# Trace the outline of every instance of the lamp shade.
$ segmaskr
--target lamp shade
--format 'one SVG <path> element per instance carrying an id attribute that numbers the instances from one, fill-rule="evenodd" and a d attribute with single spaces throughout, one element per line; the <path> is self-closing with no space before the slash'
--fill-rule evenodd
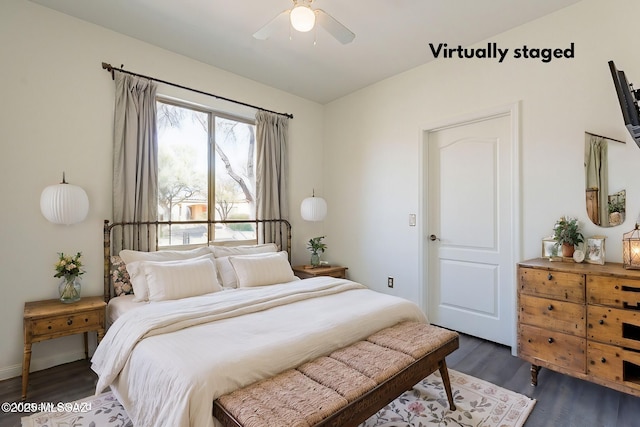
<path id="1" fill-rule="evenodd" d="M 63 182 L 59 184 L 49 186 L 44 189 L 41 195 L 40 202 L 41 211 L 44 217 L 52 223 L 69 225 L 81 222 L 86 218 L 89 208 L 89 201 L 86 193 L 81 187 L 66 183 L 63 176 Z"/>
<path id="2" fill-rule="evenodd" d="M 635 229 L 623 235 L 623 267 L 627 269 L 640 269 L 640 234 L 639 225 L 636 223 Z"/>
<path id="3" fill-rule="evenodd" d="M 293 28 L 300 32 L 308 32 L 314 27 L 315 23 L 315 14 L 313 10 L 309 7 L 305 5 L 297 5 L 291 10 L 290 15 L 290 21 Z"/>
<path id="4" fill-rule="evenodd" d="M 304 220 L 309 221 L 322 221 L 326 217 L 327 211 L 327 202 L 322 198 L 313 196 L 303 199 L 301 206 L 301 215 Z"/>

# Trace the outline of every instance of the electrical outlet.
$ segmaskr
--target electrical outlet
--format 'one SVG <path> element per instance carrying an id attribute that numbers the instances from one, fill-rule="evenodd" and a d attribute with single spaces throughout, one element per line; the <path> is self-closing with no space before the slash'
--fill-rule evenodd
<path id="1" fill-rule="evenodd" d="M 392 277 L 388 277 L 388 281 L 387 283 L 389 288 L 393 288 L 394 286 L 394 278 Z"/>

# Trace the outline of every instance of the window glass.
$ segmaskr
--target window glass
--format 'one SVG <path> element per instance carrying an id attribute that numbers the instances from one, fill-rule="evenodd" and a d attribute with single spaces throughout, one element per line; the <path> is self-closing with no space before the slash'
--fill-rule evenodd
<path id="1" fill-rule="evenodd" d="M 158 152 L 158 220 L 177 222 L 160 230 L 159 246 L 201 244 L 211 240 L 255 240 L 255 224 L 217 224 L 211 231 L 204 225 L 179 223 L 191 221 L 212 219 L 221 220 L 242 220 L 255 218 L 255 125 L 244 120 L 192 107 L 159 100 L 157 104 Z"/>

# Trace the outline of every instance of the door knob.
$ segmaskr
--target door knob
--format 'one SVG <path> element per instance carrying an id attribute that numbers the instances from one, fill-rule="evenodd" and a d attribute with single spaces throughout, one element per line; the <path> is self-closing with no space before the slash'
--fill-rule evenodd
<path id="1" fill-rule="evenodd" d="M 431 234 L 429 237 L 430 241 L 434 241 L 438 240 L 438 241 L 441 239 L 436 236 L 437 235 Z"/>

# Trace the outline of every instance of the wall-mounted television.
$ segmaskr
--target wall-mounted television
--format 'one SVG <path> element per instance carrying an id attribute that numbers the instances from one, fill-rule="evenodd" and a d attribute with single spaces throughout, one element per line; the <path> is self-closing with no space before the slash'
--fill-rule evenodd
<path id="1" fill-rule="evenodd" d="M 624 71 L 617 69 L 613 61 L 609 61 L 609 65 L 622 113 L 625 125 L 636 143 L 640 148 L 640 112 L 638 106 L 639 91 L 633 89 L 633 85 L 629 83 L 625 75 Z"/>

